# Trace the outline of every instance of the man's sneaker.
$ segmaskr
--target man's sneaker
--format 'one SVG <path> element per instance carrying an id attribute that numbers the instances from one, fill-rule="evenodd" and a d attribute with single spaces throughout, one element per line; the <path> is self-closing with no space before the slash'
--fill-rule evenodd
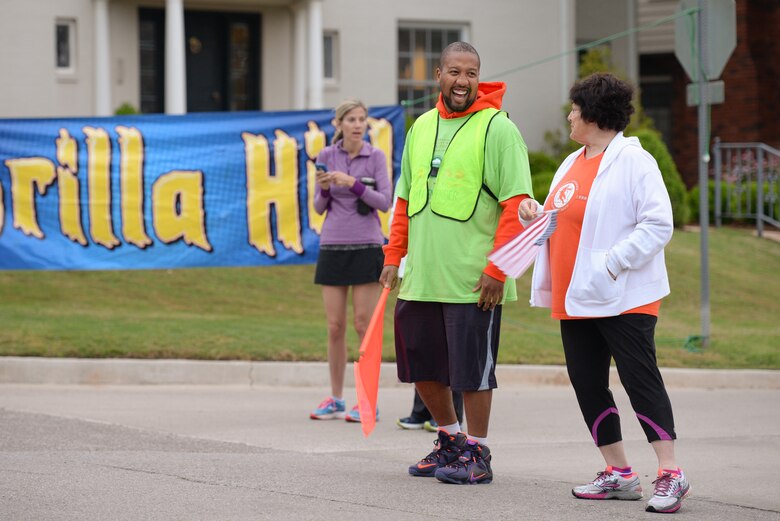
<path id="1" fill-rule="evenodd" d="M 396 419 L 396 424 L 403 429 L 410 430 L 418 430 L 423 428 L 426 421 L 416 418 L 413 416 L 402 418 Z"/>
<path id="2" fill-rule="evenodd" d="M 473 440 L 463 438 L 461 448 L 461 453 L 458 459 L 450 464 L 442 467 L 436 471 L 435 476 L 439 481 L 456 484 L 487 484 L 491 482 L 493 476 L 490 464 L 491 460 L 490 451 L 488 447 Z"/>
<path id="3" fill-rule="evenodd" d="M 674 474 L 659 470 L 657 479 L 653 482 L 655 486 L 653 495 L 647 503 L 646 511 L 660 513 L 673 513 L 680 509 L 682 501 L 690 492 L 691 488 L 682 471 L 678 474 Z"/>
<path id="4" fill-rule="evenodd" d="M 348 422 L 360 423 L 361 421 L 358 405 L 355 405 L 346 416 L 345 419 Z M 376 421 L 379 421 L 379 411 L 377 407 L 376 414 Z"/>
<path id="5" fill-rule="evenodd" d="M 431 419 L 425 422 L 424 421 L 423 427 L 426 431 L 431 432 L 438 432 L 438 426 L 437 422 L 433 419 Z"/>
<path id="6" fill-rule="evenodd" d="M 316 409 L 310 413 L 310 418 L 316 420 L 342 419 L 346 416 L 345 407 L 345 400 L 336 400 L 331 397 L 328 397 L 320 403 Z"/>
<path id="7" fill-rule="evenodd" d="M 607 499 L 636 500 L 641 499 L 643 494 L 638 475 L 633 473 L 625 477 L 614 471 L 612 466 L 608 466 L 603 472 L 599 472 L 595 480 L 588 484 L 576 487 L 572 489 L 572 493 L 575 497 L 585 499 Z"/>
<path id="8" fill-rule="evenodd" d="M 433 477 L 438 469 L 457 460 L 460 454 L 460 447 L 465 444 L 466 436 L 462 433 L 452 435 L 441 429 L 438 433 L 438 438 L 434 442 L 435 449 L 424 458 L 414 465 L 410 466 L 408 471 L 412 476 L 427 477 Z"/>

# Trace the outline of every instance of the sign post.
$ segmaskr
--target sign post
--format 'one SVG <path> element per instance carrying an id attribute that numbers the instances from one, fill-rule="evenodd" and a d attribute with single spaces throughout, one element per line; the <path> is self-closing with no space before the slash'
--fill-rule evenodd
<path id="1" fill-rule="evenodd" d="M 699 165 L 698 173 L 699 195 L 700 254 L 701 261 L 700 284 L 701 300 L 700 304 L 702 348 L 708 347 L 711 332 L 711 317 L 709 271 L 708 240 L 709 218 L 708 198 L 709 192 L 708 179 L 709 151 L 708 140 L 707 116 L 709 109 L 703 67 L 701 67 L 697 75 L 699 99 L 698 110 L 698 131 Z M 705 35 L 708 29 L 704 13 L 704 0 L 698 0 L 699 10 L 697 14 L 699 30 L 697 36 L 697 40 L 699 52 L 699 61 L 702 65 L 706 63 L 707 48 L 704 44 L 705 40 Z"/>
<path id="2" fill-rule="evenodd" d="M 709 143 L 708 115 L 709 111 L 709 94 L 723 87 L 715 82 L 708 83 L 707 80 L 717 80 L 736 45 L 736 20 L 734 0 L 680 0 L 680 11 L 696 8 L 695 23 L 692 16 L 678 17 L 675 28 L 675 54 L 691 80 L 696 84 L 698 111 L 698 135 L 699 161 L 698 176 L 701 272 L 700 276 L 701 290 L 700 308 L 701 320 L 701 337 L 702 347 L 708 347 L 711 331 L 708 241 L 709 214 L 708 201 L 709 189 L 708 185 Z M 722 102 L 722 96 L 714 102 Z"/>

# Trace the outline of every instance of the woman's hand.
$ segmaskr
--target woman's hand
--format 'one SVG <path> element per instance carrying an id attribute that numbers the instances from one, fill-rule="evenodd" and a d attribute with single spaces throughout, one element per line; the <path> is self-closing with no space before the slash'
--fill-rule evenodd
<path id="1" fill-rule="evenodd" d="M 346 173 L 338 171 L 330 172 L 331 177 L 330 181 L 333 185 L 349 188 L 351 188 L 354 184 L 356 180 L 355 178 Z"/>
<path id="2" fill-rule="evenodd" d="M 317 183 L 321 188 L 323 190 L 328 190 L 332 181 L 332 174 L 323 170 L 317 170 L 315 175 L 315 179 Z"/>
<path id="3" fill-rule="evenodd" d="M 529 198 L 522 200 L 518 208 L 518 214 L 521 219 L 528 221 L 535 219 L 538 215 L 539 205 L 536 200 Z"/>

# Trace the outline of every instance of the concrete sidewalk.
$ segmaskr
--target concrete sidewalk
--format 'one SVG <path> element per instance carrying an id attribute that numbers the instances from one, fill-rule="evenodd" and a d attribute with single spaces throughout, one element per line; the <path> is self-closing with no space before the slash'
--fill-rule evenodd
<path id="1" fill-rule="evenodd" d="M 644 512 L 645 501 L 582 501 L 571 497 L 570 487 L 591 480 L 604 466 L 583 422 L 569 386 L 506 382 L 495 392 L 490 437 L 495 479 L 491 485 L 469 486 L 444 485 L 435 480 L 408 476 L 406 468 L 432 449 L 433 434 L 417 431 L 403 431 L 394 425 L 395 418 L 409 414 L 412 398 L 411 387 L 398 384 L 380 387 L 379 405 L 382 417 L 371 437 L 364 438 L 357 423 L 308 420 L 308 412 L 329 392 L 315 381 L 296 387 L 254 380 L 250 386 L 245 379 L 236 385 L 67 385 L 7 383 L 0 385 L 0 520 L 219 520 L 324 519 L 328 520 L 517 519 L 549 520 L 658 519 L 658 515 Z M 780 520 L 780 501 L 776 489 L 780 459 L 780 390 L 697 387 L 670 387 L 677 425 L 679 461 L 692 481 L 693 493 L 675 518 L 703 520 Z M 614 389 L 623 418 L 624 439 L 633 467 L 640 473 L 646 497 L 652 489 L 656 462 L 621 388 Z M 306 381 L 309 365 L 293 364 L 289 371 Z M 354 389 L 347 389 L 348 406 L 354 405 Z M 278 379 L 285 370 L 275 370 Z"/>
<path id="2" fill-rule="evenodd" d="M 0 383 L 37 384 L 143 385 L 277 385 L 299 387 L 323 387 L 329 385 L 327 364 L 323 362 L 276 362 L 111 359 L 40 358 L 36 357 L 0 357 Z M 662 368 L 663 376 L 667 386 L 675 388 L 736 389 L 780 389 L 780 371 L 762 370 L 721 370 Z M 568 375 L 564 366 L 506 365 L 497 366 L 497 379 L 502 387 L 518 385 L 569 385 Z M 395 363 L 383 363 L 380 385 L 384 387 L 403 386 L 397 382 Z M 354 380 L 350 365 L 346 378 L 347 385 L 354 386 Z M 614 367 L 612 373 L 612 385 L 620 386 Z"/>

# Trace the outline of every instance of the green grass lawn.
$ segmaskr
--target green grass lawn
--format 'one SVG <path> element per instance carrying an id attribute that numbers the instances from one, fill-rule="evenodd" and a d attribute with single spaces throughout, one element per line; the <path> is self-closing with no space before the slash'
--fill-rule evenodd
<path id="1" fill-rule="evenodd" d="M 313 284 L 313 265 L 276 267 L 88 272 L 0 271 L 0 355 L 67 357 L 105 357 L 276 360 L 326 360 L 326 324 L 319 288 Z M 724 228 L 710 231 L 712 342 L 704 351 L 684 347 L 687 336 L 700 334 L 699 289 L 699 233 L 678 231 L 666 252 L 673 293 L 663 301 L 657 332 L 659 365 L 672 367 L 749 368 L 780 369 L 780 244 L 751 236 L 749 231 Z M 499 363 L 563 364 L 557 321 L 550 318 L 548 310 L 527 307 L 530 271 L 518 283 L 521 302 L 505 305 Z M 384 360 L 394 360 L 392 329 L 393 293 L 385 318 Z M 357 354 L 354 334 L 350 338 L 350 354 Z"/>

